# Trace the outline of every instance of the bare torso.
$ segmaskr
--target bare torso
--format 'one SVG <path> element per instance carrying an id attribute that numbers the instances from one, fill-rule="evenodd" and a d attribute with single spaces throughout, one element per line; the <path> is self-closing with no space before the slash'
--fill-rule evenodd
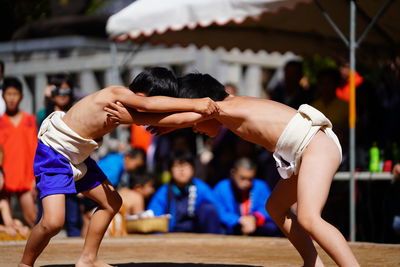
<path id="1" fill-rule="evenodd" d="M 86 96 L 75 104 L 66 114 L 63 118 L 64 122 L 75 132 L 82 137 L 95 140 L 99 140 L 106 134 L 114 130 L 117 125 L 107 122 L 107 113 L 103 109 L 108 103 L 117 101 L 117 96 L 112 89 L 114 87 L 108 87 L 93 94 Z M 120 90 L 126 90 L 127 94 L 132 93 L 127 89 L 119 86 Z"/>
<path id="2" fill-rule="evenodd" d="M 232 96 L 218 103 L 221 109 L 221 112 L 217 119 L 219 121 L 236 134 L 246 140 L 262 146 L 270 151 L 274 151 L 277 141 L 290 120 L 296 113 L 296 110 L 290 107 L 274 101 L 243 96 Z"/>

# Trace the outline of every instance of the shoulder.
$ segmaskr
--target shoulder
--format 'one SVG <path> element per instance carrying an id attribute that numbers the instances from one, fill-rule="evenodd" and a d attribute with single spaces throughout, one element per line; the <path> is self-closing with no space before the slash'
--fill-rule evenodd
<path id="1" fill-rule="evenodd" d="M 254 186 L 261 190 L 266 191 L 270 191 L 270 189 L 268 185 L 265 181 L 255 178 L 253 181 Z"/>
<path id="2" fill-rule="evenodd" d="M 248 107 L 254 107 L 255 105 L 257 106 L 261 103 L 263 103 L 268 100 L 264 99 L 246 96 L 230 96 L 228 97 L 222 101 L 217 102 L 221 109 L 221 112 L 224 113 L 224 112 L 228 115 L 234 115 L 240 116 L 240 114 L 245 114 L 250 112 L 254 112 Z"/>
<path id="3" fill-rule="evenodd" d="M 2 114 L 4 115 L 0 115 L 0 123 L 4 122 L 5 120 L 6 114 Z"/>
<path id="4" fill-rule="evenodd" d="M 211 187 L 206 183 L 198 178 L 193 178 L 193 183 L 200 188 L 200 187 L 204 189 L 211 190 Z"/>
<path id="5" fill-rule="evenodd" d="M 254 178 L 253 181 L 253 183 L 261 185 L 263 185 L 267 186 L 267 183 L 264 181 L 258 178 Z"/>
<path id="6" fill-rule="evenodd" d="M 216 190 L 228 187 L 230 184 L 230 179 L 226 179 L 222 180 L 215 185 L 214 189 L 218 189 Z"/>
<path id="7" fill-rule="evenodd" d="M 168 184 L 165 184 L 163 185 L 157 189 L 157 192 L 156 190 L 155 195 L 158 195 L 166 193 L 168 188 Z"/>
<path id="8" fill-rule="evenodd" d="M 198 178 L 194 177 L 196 178 L 193 178 L 193 183 L 197 185 L 208 186 L 206 183 Z"/>
<path id="9" fill-rule="evenodd" d="M 34 114 L 26 113 L 28 112 L 23 112 L 24 116 L 30 121 L 36 121 L 36 116 Z"/>
<path id="10" fill-rule="evenodd" d="M 104 93 L 110 93 L 116 95 L 120 95 L 129 94 L 127 93 L 133 94 L 133 92 L 129 89 L 127 87 L 116 85 L 112 85 L 107 87 L 100 90 L 100 91 Z"/>

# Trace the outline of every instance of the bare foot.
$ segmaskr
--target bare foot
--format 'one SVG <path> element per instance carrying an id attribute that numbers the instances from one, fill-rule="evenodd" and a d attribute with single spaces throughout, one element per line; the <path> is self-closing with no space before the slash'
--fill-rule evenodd
<path id="1" fill-rule="evenodd" d="M 32 266 L 21 263 L 20 264 L 19 262 L 18 267 L 32 267 Z"/>

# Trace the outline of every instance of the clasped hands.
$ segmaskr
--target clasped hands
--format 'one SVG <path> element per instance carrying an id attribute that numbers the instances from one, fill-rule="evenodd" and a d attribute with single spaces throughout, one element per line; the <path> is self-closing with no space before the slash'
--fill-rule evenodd
<path id="1" fill-rule="evenodd" d="M 104 107 L 104 111 L 106 111 L 107 115 L 107 119 L 108 123 L 115 125 L 126 124 L 132 124 L 133 116 L 140 116 L 140 112 L 135 109 L 125 107 L 122 103 L 117 101 L 116 103 L 110 102 L 108 106 Z M 204 98 L 196 99 L 192 111 L 201 114 L 206 117 L 210 117 L 221 111 L 217 103 L 215 103 L 211 98 L 206 97 Z M 165 134 L 172 131 L 178 128 L 170 127 L 154 126 L 151 125 L 146 128 L 151 134 L 160 135 Z"/>

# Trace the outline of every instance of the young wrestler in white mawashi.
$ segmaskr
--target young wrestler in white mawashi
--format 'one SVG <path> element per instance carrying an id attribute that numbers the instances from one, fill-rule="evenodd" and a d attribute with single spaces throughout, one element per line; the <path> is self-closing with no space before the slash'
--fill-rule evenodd
<path id="1" fill-rule="evenodd" d="M 194 132 L 202 132 L 214 137 L 222 124 L 244 139 L 264 147 L 268 150 L 274 152 L 274 156 L 278 160 L 280 173 L 285 179 L 279 181 L 268 200 L 266 207 L 269 214 L 299 252 L 304 262 L 304 266 L 324 266 L 313 243 L 313 239 L 324 249 L 339 266 L 346 267 L 355 267 L 359 265 L 344 237 L 336 228 L 321 218 L 321 212 L 327 199 L 331 183 L 341 161 L 341 150 L 340 145 L 335 135 L 332 131 L 330 122 L 317 110 L 307 105 L 303 106 L 297 111 L 288 106 L 270 100 L 241 96 L 229 96 L 225 93 L 223 85 L 208 75 L 198 74 L 189 74 L 180 79 L 180 97 L 195 98 L 207 96 L 216 101 L 220 107 L 220 113 L 214 115 L 213 119 L 205 118 L 201 115 L 191 112 L 177 113 L 166 116 L 162 114 L 148 114 L 139 118 L 131 119 L 136 114 L 130 113 L 120 105 L 110 103 L 110 108 L 105 109 L 113 115 L 111 119 L 124 123 L 131 122 L 142 124 L 142 119 L 155 126 L 152 130 L 157 134 L 161 134 L 171 131 L 176 127 L 193 127 Z M 297 202 L 297 212 L 292 211 L 290 207 Z M 169 124 L 170 128 L 156 127 L 162 124 Z"/>

